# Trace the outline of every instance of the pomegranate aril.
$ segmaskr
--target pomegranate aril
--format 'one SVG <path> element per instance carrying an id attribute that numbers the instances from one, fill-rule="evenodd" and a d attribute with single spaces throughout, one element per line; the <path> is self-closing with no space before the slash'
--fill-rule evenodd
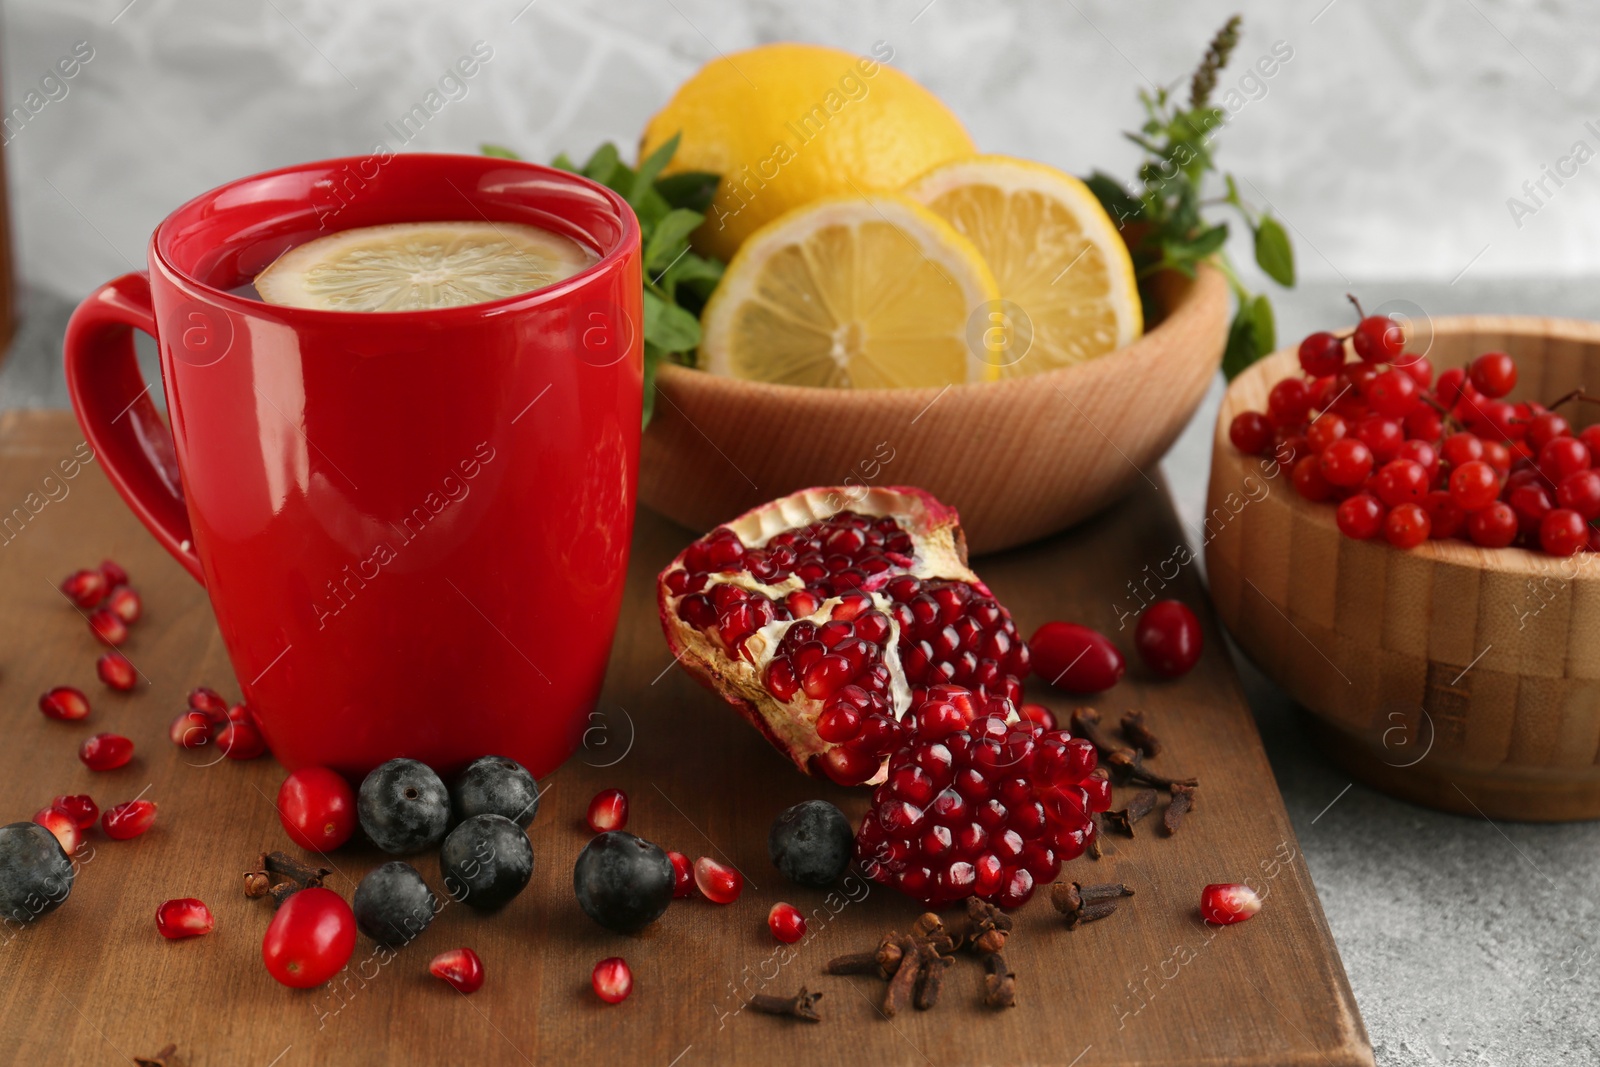
<path id="1" fill-rule="evenodd" d="M 169 728 L 169 736 L 175 745 L 188 749 L 192 749 L 202 747 L 212 742 L 216 724 L 206 713 L 190 708 L 180 713 L 173 721 Z"/>
<path id="2" fill-rule="evenodd" d="M 101 681 L 111 688 L 123 692 L 130 691 L 136 686 L 138 679 L 137 672 L 129 660 L 119 652 L 109 652 L 99 657 L 96 663 L 97 674 Z"/>
<path id="3" fill-rule="evenodd" d="M 626 826 L 628 818 L 628 799 L 626 793 L 619 789 L 611 788 L 600 791 L 592 798 L 587 810 L 587 825 L 592 832 L 597 833 L 621 830 Z"/>
<path id="4" fill-rule="evenodd" d="M 685 854 L 669 851 L 667 855 L 674 869 L 674 898 L 682 899 L 692 897 L 696 890 L 691 862 Z"/>
<path id="5" fill-rule="evenodd" d="M 157 931 L 165 938 L 173 940 L 202 936 L 212 932 L 215 925 L 213 914 L 205 903 L 195 898 L 181 898 L 164 901 L 158 908 L 156 914 Z"/>
<path id="6" fill-rule="evenodd" d="M 117 840 L 130 839 L 146 832 L 155 819 L 158 809 L 153 801 L 138 799 L 113 806 L 105 811 L 101 820 L 102 828 L 109 838 Z"/>
<path id="7" fill-rule="evenodd" d="M 767 919 L 768 928 L 778 941 L 787 944 L 798 942 L 806 935 L 807 925 L 804 917 L 794 906 L 780 901 L 770 909 Z"/>
<path id="8" fill-rule="evenodd" d="M 90 609 L 97 607 L 105 598 L 109 586 L 103 573 L 97 570 L 79 570 L 71 574 L 61 582 L 59 589 L 79 608 Z"/>
<path id="9" fill-rule="evenodd" d="M 1004 876 L 1003 884 L 993 903 L 1003 908 L 1014 908 L 1019 907 L 1030 899 L 1035 889 L 1035 879 L 1027 869 L 1021 867 L 1007 870 Z"/>
<path id="10" fill-rule="evenodd" d="M 1261 901 L 1256 891 L 1244 884 L 1209 884 L 1202 891 L 1200 905 L 1201 914 L 1206 921 L 1218 924 L 1231 924 L 1245 921 L 1260 911 Z"/>
<path id="11" fill-rule="evenodd" d="M 481 988 L 485 979 L 485 969 L 481 959 L 472 948 L 460 948 L 440 953 L 431 960 L 429 966 L 430 974 L 446 982 L 460 993 L 469 994 Z"/>
<path id="12" fill-rule="evenodd" d="M 600 960 L 593 969 L 591 976 L 591 984 L 594 991 L 601 1000 L 609 1004 L 619 1004 L 631 994 L 633 980 L 630 968 L 624 959 L 619 956 Z"/>
<path id="13" fill-rule="evenodd" d="M 216 743 L 227 758 L 235 760 L 252 760 L 266 753 L 266 744 L 259 730 L 252 721 L 246 719 L 234 720 L 230 713 L 230 719 L 215 735 Z"/>
<path id="14" fill-rule="evenodd" d="M 52 802 L 52 807 L 60 810 L 73 819 L 77 827 L 84 830 L 92 828 L 100 815 L 98 807 L 90 795 L 57 795 Z"/>
<path id="15" fill-rule="evenodd" d="M 125 569 L 115 562 L 109 559 L 102 561 L 98 569 L 107 584 L 108 588 L 128 584 L 129 577 Z"/>
<path id="16" fill-rule="evenodd" d="M 1083 780 L 1082 787 L 1087 795 L 1090 812 L 1101 813 L 1110 810 L 1112 799 L 1112 791 L 1109 779 L 1098 775 L 1091 775 Z"/>
<path id="17" fill-rule="evenodd" d="M 189 707 L 206 713 L 218 721 L 226 717 L 229 707 L 226 701 L 215 691 L 205 687 L 197 687 L 188 694 L 187 701 Z"/>
<path id="18" fill-rule="evenodd" d="M 102 607 L 95 610 L 88 615 L 88 622 L 92 632 L 104 643 L 118 647 L 126 641 L 128 634 L 126 623 L 117 615 L 107 608 Z"/>
<path id="19" fill-rule="evenodd" d="M 851 740 L 861 733 L 862 719 L 860 714 L 856 709 L 844 704 L 830 704 L 819 717 L 816 726 L 818 737 L 832 744 L 840 744 Z"/>
<path id="20" fill-rule="evenodd" d="M 41 695 L 38 702 L 39 708 L 47 717 L 63 721 L 78 721 L 87 717 L 91 709 L 86 696 L 76 688 L 64 686 L 58 686 Z"/>
<path id="21" fill-rule="evenodd" d="M 116 769 L 125 765 L 131 760 L 134 750 L 134 743 L 126 737 L 109 733 L 102 733 L 91 736 L 81 744 L 79 754 L 80 760 L 90 769 L 96 771 L 106 771 Z"/>
<path id="22" fill-rule="evenodd" d="M 726 905 L 736 900 L 742 891 L 743 877 L 735 868 L 720 863 L 708 857 L 700 857 L 694 861 L 694 876 L 696 885 L 703 896 L 715 903 Z"/>
<path id="23" fill-rule="evenodd" d="M 106 601 L 106 607 L 125 623 L 132 624 L 142 616 L 142 601 L 136 592 L 127 586 L 119 586 L 111 590 Z"/>
<path id="24" fill-rule="evenodd" d="M 32 818 L 33 822 L 42 826 L 49 830 L 59 843 L 64 853 L 70 856 L 74 854 L 82 842 L 82 831 L 74 816 L 54 805 L 36 812 Z"/>

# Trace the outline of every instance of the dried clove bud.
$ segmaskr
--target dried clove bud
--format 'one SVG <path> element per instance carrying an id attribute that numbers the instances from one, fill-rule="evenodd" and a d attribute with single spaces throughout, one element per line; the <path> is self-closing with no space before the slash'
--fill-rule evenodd
<path id="1" fill-rule="evenodd" d="M 1086 904 L 1075 914 L 1068 917 L 1067 924 L 1068 929 L 1074 929 L 1084 923 L 1092 922 L 1107 917 L 1117 910 L 1117 901 L 1102 901 L 1096 903 Z"/>
<path id="2" fill-rule="evenodd" d="M 810 1022 L 820 1022 L 822 1018 L 816 1004 L 824 994 L 810 992 L 803 986 L 794 997 L 784 997 L 757 993 L 747 1004 L 753 1010 L 765 1014 L 787 1016 Z"/>
<path id="3" fill-rule="evenodd" d="M 1152 789 L 1143 789 L 1134 794 L 1124 810 L 1104 812 L 1104 825 L 1129 837 L 1134 837 L 1134 824 L 1154 810 L 1158 794 Z"/>
<path id="4" fill-rule="evenodd" d="M 1176 833 L 1184 815 L 1192 809 L 1196 790 L 1194 786 L 1173 785 L 1171 789 L 1172 798 L 1163 816 L 1162 830 L 1165 835 L 1170 836 Z"/>
<path id="5" fill-rule="evenodd" d="M 244 897 L 253 899 L 266 896 L 271 884 L 269 877 L 264 870 L 246 871 L 244 877 Z"/>
<path id="6" fill-rule="evenodd" d="M 1085 922 L 1091 922 L 1106 917 L 1116 910 L 1116 900 L 1134 895 L 1134 891 L 1123 883 L 1109 883 L 1085 885 L 1075 882 L 1060 882 L 1051 887 L 1050 900 L 1056 910 L 1066 917 L 1068 928 L 1073 928 Z"/>
<path id="7" fill-rule="evenodd" d="M 1015 976 L 1009 969 L 1001 953 L 993 953 L 986 956 L 983 960 L 986 972 L 984 986 L 985 991 L 984 1000 L 985 1005 L 992 1008 L 1003 1008 L 1015 1006 Z"/>
<path id="8" fill-rule="evenodd" d="M 877 951 L 841 955 L 826 962 L 823 973 L 834 975 L 877 973 L 881 970 Z"/>
<path id="9" fill-rule="evenodd" d="M 1145 767 L 1140 751 L 1116 740 L 1105 731 L 1098 711 L 1091 707 L 1075 708 L 1072 714 L 1072 732 L 1089 740 L 1098 749 L 1101 764 L 1120 771 L 1128 781 L 1161 789 L 1168 789 L 1174 784 L 1192 786 L 1199 784 L 1195 779 L 1173 779 Z"/>
<path id="10" fill-rule="evenodd" d="M 928 1010 L 936 1006 L 941 990 L 944 972 L 954 962 L 951 958 L 934 955 L 924 960 L 917 981 L 914 993 L 914 1005 L 917 1010 Z"/>
<path id="11" fill-rule="evenodd" d="M 269 887 L 268 894 L 274 902 L 275 907 L 280 906 L 291 896 L 305 887 L 292 881 L 283 881 Z"/>
<path id="12" fill-rule="evenodd" d="M 177 1047 L 175 1043 L 169 1043 L 153 1057 L 134 1057 L 133 1062 L 140 1067 L 168 1067 L 170 1061 L 175 1054 Z"/>
<path id="13" fill-rule="evenodd" d="M 275 851 L 263 855 L 261 862 L 263 868 L 269 874 L 282 876 L 299 883 L 301 887 L 321 886 L 325 877 L 333 872 L 327 868 L 309 866 L 280 851 Z"/>
<path id="14" fill-rule="evenodd" d="M 1094 826 L 1094 834 L 1090 840 L 1087 852 L 1091 860 L 1098 861 L 1104 856 L 1104 850 L 1102 840 L 1104 833 L 1104 822 L 1101 814 L 1095 813 L 1090 816 Z"/>
<path id="15" fill-rule="evenodd" d="M 1149 729 L 1144 720 L 1144 712 L 1135 710 L 1127 713 L 1120 719 L 1120 729 L 1123 737 L 1146 757 L 1153 758 L 1159 755 L 1162 746 L 1159 740 Z"/>
<path id="16" fill-rule="evenodd" d="M 887 979 L 893 976 L 897 971 L 902 961 L 903 951 L 900 935 L 891 931 L 880 943 L 875 955 L 881 977 Z"/>
<path id="17" fill-rule="evenodd" d="M 967 901 L 966 932 L 963 940 L 969 949 L 980 954 L 996 953 L 1003 950 L 1013 924 L 1012 918 L 995 905 L 982 901 L 975 897 L 969 897 Z"/>
<path id="18" fill-rule="evenodd" d="M 901 956 L 899 965 L 890 979 L 881 1011 L 886 1016 L 892 1018 L 908 1003 L 912 1001 L 916 985 L 926 953 L 919 940 L 908 936 L 900 940 Z"/>

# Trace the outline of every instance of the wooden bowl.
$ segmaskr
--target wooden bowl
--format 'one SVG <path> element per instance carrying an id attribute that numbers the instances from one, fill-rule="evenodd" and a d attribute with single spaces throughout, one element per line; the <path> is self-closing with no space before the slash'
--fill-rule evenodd
<path id="1" fill-rule="evenodd" d="M 975 555 L 1026 543 L 1067 527 L 1119 498 L 1163 455 L 1195 411 L 1219 365 L 1228 330 L 1229 293 L 1221 273 L 1205 267 L 1194 281 L 1173 285 L 1166 318 L 1133 344 L 1114 354 L 1084 364 L 1027 377 L 933 389 L 842 390 L 752 383 L 671 365 L 661 368 L 654 416 L 641 445 L 640 502 L 694 530 L 708 530 L 764 501 L 811 486 L 893 484 L 921 487 L 958 510 Z"/>
<path id="2" fill-rule="evenodd" d="M 1265 410 L 1269 386 L 1299 368 L 1294 351 L 1280 351 L 1232 382 L 1217 420 L 1204 539 L 1210 586 L 1218 613 L 1241 647 L 1269 677 L 1312 712 L 1327 753 L 1358 780 L 1417 804 L 1498 818 L 1549 821 L 1600 817 L 1600 556 L 1587 553 L 1564 559 L 1514 548 L 1486 550 L 1458 540 L 1430 541 L 1409 552 L 1339 534 L 1333 505 L 1306 502 L 1294 490 L 1287 470 L 1234 450 L 1227 435 L 1232 417 L 1243 410 Z M 1520 381 L 1512 399 L 1554 399 L 1580 383 L 1600 383 L 1600 323 L 1530 317 L 1471 316 L 1435 319 L 1429 357 L 1437 371 L 1465 364 L 1486 350 L 1506 350 L 1518 360 Z M 1593 420 L 1595 408 L 1579 404 L 1562 411 L 1579 426 Z"/>

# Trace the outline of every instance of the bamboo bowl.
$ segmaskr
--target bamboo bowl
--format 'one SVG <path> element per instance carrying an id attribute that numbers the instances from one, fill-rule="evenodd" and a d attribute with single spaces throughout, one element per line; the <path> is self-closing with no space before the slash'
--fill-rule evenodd
<path id="1" fill-rule="evenodd" d="M 1129 347 L 1091 362 L 1028 377 L 934 389 L 835 390 L 745 382 L 671 365 L 661 367 L 654 416 L 642 442 L 639 493 L 641 503 L 694 530 L 708 530 L 769 499 L 812 486 L 917 485 L 958 510 L 974 555 L 1022 544 L 1063 529 L 1120 498 L 1164 454 L 1193 414 L 1220 364 L 1228 327 L 1229 295 L 1225 280 L 1215 269 L 1203 268 L 1194 282 L 1173 285 L 1166 318 Z"/>
<path id="2" fill-rule="evenodd" d="M 1293 350 L 1265 359 L 1232 382 L 1218 417 L 1204 534 L 1208 575 L 1216 610 L 1240 646 L 1268 676 L 1311 712 L 1327 754 L 1354 777 L 1390 794 L 1431 807 L 1498 818 L 1546 821 L 1600 818 L 1600 555 L 1584 553 L 1564 560 L 1519 549 L 1483 550 L 1463 541 L 1430 541 L 1409 552 L 1341 536 L 1332 505 L 1306 502 L 1295 493 L 1285 470 L 1237 452 L 1228 439 L 1228 424 L 1240 410 L 1264 410 L 1270 385 L 1298 368 Z M 1437 370 L 1463 365 L 1486 350 L 1506 350 L 1518 360 L 1520 382 L 1513 399 L 1552 399 L 1583 383 L 1600 383 L 1600 323 L 1527 317 L 1470 316 L 1434 320 L 1430 359 Z M 1593 420 L 1593 407 L 1578 405 L 1563 412 L 1578 425 Z"/>

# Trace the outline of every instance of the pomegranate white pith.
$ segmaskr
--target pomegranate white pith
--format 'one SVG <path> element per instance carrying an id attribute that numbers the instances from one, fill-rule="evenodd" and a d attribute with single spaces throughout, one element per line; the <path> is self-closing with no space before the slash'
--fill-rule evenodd
<path id="1" fill-rule="evenodd" d="M 909 713 L 936 686 L 960 686 L 985 701 L 1019 702 L 1030 656 L 1009 615 L 966 564 L 966 545 L 955 511 L 919 489 L 897 488 L 811 488 L 760 506 L 690 545 L 660 575 L 657 595 L 669 648 L 685 668 L 722 696 L 804 771 L 857 785 L 880 778 L 882 761 L 910 735 Z"/>

